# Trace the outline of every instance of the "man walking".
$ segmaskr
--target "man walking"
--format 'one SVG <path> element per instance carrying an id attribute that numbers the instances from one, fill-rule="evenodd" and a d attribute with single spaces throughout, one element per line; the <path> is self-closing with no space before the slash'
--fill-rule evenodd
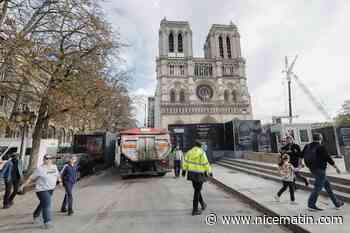
<path id="1" fill-rule="evenodd" d="M 294 143 L 293 137 L 289 136 L 286 137 L 286 142 L 287 144 L 281 148 L 281 156 L 284 154 L 288 154 L 290 162 L 295 169 L 294 173 L 295 177 L 293 181 L 294 191 L 296 188 L 296 187 L 295 183 L 296 179 L 300 180 L 304 182 L 307 187 L 309 184 L 308 180 L 303 176 L 301 174 L 299 170 L 296 170 L 301 167 L 302 162 L 302 158 L 303 158 L 300 146 L 298 144 Z"/>
<path id="2" fill-rule="evenodd" d="M 208 176 L 212 176 L 211 167 L 208 161 L 207 157 L 205 153 L 201 147 L 201 142 L 196 141 L 192 149 L 185 154 L 182 165 L 182 176 L 186 176 L 187 172 L 187 179 L 191 181 L 194 189 L 193 206 L 192 215 L 200 215 L 201 211 L 198 208 L 199 203 L 201 204 L 202 210 L 206 210 L 207 204 L 205 203 L 201 194 L 201 190 L 204 182 L 206 181 Z"/>
<path id="3" fill-rule="evenodd" d="M 1 173 L 1 177 L 3 178 L 5 186 L 5 191 L 3 199 L 3 208 L 6 209 L 10 208 L 11 204 L 10 203 L 10 198 L 12 187 L 12 176 L 13 164 L 10 158 L 6 157 L 8 158 L 4 158 L 4 161 L 1 162 L 2 164 L 3 165 L 0 173 Z"/>
<path id="4" fill-rule="evenodd" d="M 344 206 L 344 202 L 337 199 L 333 192 L 331 185 L 326 175 L 327 163 L 334 167 L 339 174 L 341 170 L 338 168 L 326 149 L 326 147 L 321 144 L 323 139 L 322 134 L 313 134 L 313 142 L 304 147 L 303 153 L 304 159 L 306 165 L 310 170 L 312 174 L 315 179 L 314 187 L 309 197 L 308 202 L 308 209 L 311 211 L 319 211 L 323 210 L 319 208 L 316 205 L 317 200 L 320 192 L 324 187 L 332 201 L 336 209 L 340 209 Z"/>
<path id="5" fill-rule="evenodd" d="M 73 187 L 76 182 L 77 178 L 77 167 L 75 164 L 77 160 L 76 156 L 71 156 L 67 164 L 65 164 L 61 172 L 61 177 L 65 191 L 65 196 L 62 204 L 61 211 L 62 212 L 67 212 L 67 205 L 68 207 L 68 214 L 69 216 L 73 214 L 73 197 L 72 193 Z"/>
<path id="6" fill-rule="evenodd" d="M 21 164 L 19 160 L 19 154 L 15 153 L 11 155 L 11 160 L 13 164 L 12 175 L 12 181 L 11 179 L 12 186 L 13 188 L 12 193 L 9 198 L 10 205 L 13 205 L 13 202 L 15 198 L 18 193 L 19 188 L 21 179 L 23 176 Z"/>
<path id="7" fill-rule="evenodd" d="M 180 173 L 181 166 L 181 162 L 183 155 L 183 153 L 179 146 L 178 144 L 174 153 L 174 166 L 175 178 L 179 177 Z"/>

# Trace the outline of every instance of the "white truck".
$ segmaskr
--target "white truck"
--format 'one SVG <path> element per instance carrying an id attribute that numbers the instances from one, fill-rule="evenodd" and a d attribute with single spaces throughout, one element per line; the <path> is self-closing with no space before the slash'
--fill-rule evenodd
<path id="1" fill-rule="evenodd" d="M 122 178 L 132 175 L 147 174 L 155 174 L 161 176 L 163 176 L 170 171 L 169 164 L 169 155 L 171 147 L 170 140 L 170 135 L 166 129 L 148 128 L 134 128 L 130 129 L 124 130 L 120 133 L 116 155 L 115 163 L 119 170 Z"/>

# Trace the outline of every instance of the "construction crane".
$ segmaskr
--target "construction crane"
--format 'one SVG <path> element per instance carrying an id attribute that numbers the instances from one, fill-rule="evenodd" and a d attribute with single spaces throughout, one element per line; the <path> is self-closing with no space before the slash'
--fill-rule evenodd
<path id="1" fill-rule="evenodd" d="M 290 123 L 293 116 L 292 112 L 291 91 L 291 82 L 292 76 L 296 82 L 303 92 L 306 94 L 313 104 L 317 109 L 326 119 L 332 123 L 333 130 L 334 132 L 337 154 L 340 155 L 340 150 L 339 141 L 337 135 L 335 123 L 331 116 L 328 112 L 312 93 L 308 87 L 304 84 L 296 74 L 294 74 L 292 70 L 298 57 L 298 55 L 297 54 L 289 68 L 288 65 L 288 59 L 289 58 L 285 57 L 285 64 L 286 70 L 282 72 L 286 72 L 288 82 L 289 98 L 289 111 L 290 109 L 289 115 Z"/>
<path id="2" fill-rule="evenodd" d="M 288 84 L 288 92 L 289 110 L 289 123 L 292 124 L 293 117 L 292 106 L 292 95 L 291 90 L 292 70 L 295 64 L 296 60 L 298 56 L 297 55 L 289 67 L 288 58 L 286 55 L 285 60 L 285 70 L 281 72 L 286 73 L 286 77 Z"/>

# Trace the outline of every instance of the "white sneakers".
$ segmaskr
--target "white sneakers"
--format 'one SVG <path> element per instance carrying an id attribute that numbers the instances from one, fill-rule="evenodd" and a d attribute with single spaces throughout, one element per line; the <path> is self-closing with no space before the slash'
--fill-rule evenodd
<path id="1" fill-rule="evenodd" d="M 298 205 L 298 203 L 294 201 L 290 201 L 290 204 L 293 205 Z"/>

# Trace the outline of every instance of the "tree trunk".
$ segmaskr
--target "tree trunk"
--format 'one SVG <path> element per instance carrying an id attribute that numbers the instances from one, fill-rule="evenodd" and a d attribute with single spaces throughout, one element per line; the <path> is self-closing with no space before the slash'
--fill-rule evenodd
<path id="1" fill-rule="evenodd" d="M 37 119 L 32 137 L 32 150 L 30 158 L 28 174 L 29 176 L 36 169 L 38 161 L 38 154 L 40 145 L 40 141 L 42 137 L 42 130 L 44 127 L 47 120 L 48 102 L 48 98 L 44 97 L 41 102 L 39 110 Z"/>

